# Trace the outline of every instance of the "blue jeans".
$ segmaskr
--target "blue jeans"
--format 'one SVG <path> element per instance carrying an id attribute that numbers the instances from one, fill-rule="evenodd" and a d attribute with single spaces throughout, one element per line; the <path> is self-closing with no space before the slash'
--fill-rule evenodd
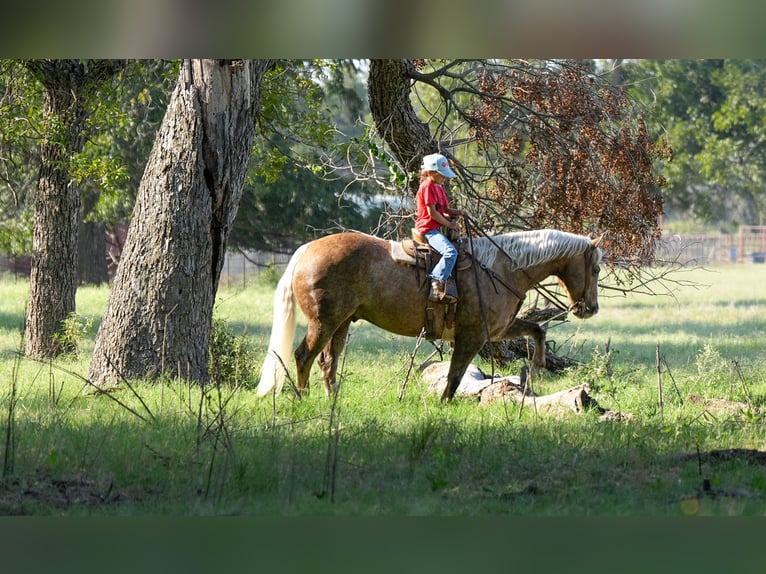
<path id="1" fill-rule="evenodd" d="M 433 269 L 431 273 L 431 277 L 440 281 L 445 282 L 450 277 L 458 256 L 458 252 L 454 245 L 449 240 L 439 229 L 426 233 L 425 236 L 429 244 L 440 253 L 442 257 Z"/>

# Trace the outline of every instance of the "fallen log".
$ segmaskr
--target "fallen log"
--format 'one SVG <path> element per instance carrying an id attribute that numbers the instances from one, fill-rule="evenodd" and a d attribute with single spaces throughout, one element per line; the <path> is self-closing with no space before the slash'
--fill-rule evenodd
<path id="1" fill-rule="evenodd" d="M 763 416 L 762 409 L 759 409 L 747 403 L 714 398 L 707 399 L 695 394 L 689 394 L 688 399 L 690 403 L 704 406 L 705 411 L 713 415 L 719 415 L 735 417 L 740 417 L 749 413 L 756 416 Z"/>
<path id="2" fill-rule="evenodd" d="M 595 409 L 602 414 L 607 411 L 600 406 L 589 394 L 590 388 L 588 384 L 583 384 L 557 392 L 551 394 L 539 396 L 528 390 L 524 392 L 524 387 L 519 378 L 514 377 L 516 381 L 507 376 L 504 380 L 496 381 L 483 389 L 480 395 L 480 405 L 486 405 L 498 400 L 509 400 L 516 403 L 524 401 L 538 412 L 560 409 L 580 414 L 589 409 Z"/>
<path id="3" fill-rule="evenodd" d="M 456 392 L 456 396 L 471 397 L 478 397 L 480 405 L 485 406 L 497 400 L 501 400 L 528 404 L 538 412 L 547 412 L 555 415 L 570 412 L 581 414 L 587 410 L 595 410 L 601 414 L 600 420 L 624 420 L 632 418 L 631 414 L 619 413 L 602 408 L 590 394 L 589 384 L 583 384 L 551 394 L 539 396 L 534 393 L 529 386 L 524 384 L 520 376 L 508 376 L 489 378 L 476 366 L 471 363 Z M 449 362 L 434 362 L 421 365 L 421 379 L 429 384 L 428 389 L 431 394 L 441 395 L 446 385 Z"/>

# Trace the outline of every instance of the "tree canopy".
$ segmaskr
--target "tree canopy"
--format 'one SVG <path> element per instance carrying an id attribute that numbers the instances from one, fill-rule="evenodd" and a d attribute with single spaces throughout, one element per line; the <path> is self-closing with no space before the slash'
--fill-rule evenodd
<path id="1" fill-rule="evenodd" d="M 99 85 L 96 97 L 91 98 L 82 151 L 68 155 L 66 168 L 86 199 L 83 203 L 89 208 L 83 215 L 97 221 L 111 223 L 127 218 L 131 211 L 140 179 L 157 129 L 165 111 L 178 63 L 160 60 L 132 61 L 115 73 L 111 82 Z M 39 148 L 42 139 L 50 136 L 42 122 L 43 85 L 23 61 L 0 60 L 0 190 L 0 252 L 14 255 L 31 253 L 33 197 L 40 163 Z"/>
<path id="2" fill-rule="evenodd" d="M 607 233 L 613 240 L 611 254 L 620 264 L 639 265 L 651 260 L 653 240 L 659 235 L 659 214 L 689 216 L 728 225 L 757 222 L 763 207 L 764 160 L 760 150 L 764 136 L 764 62 L 751 60 L 653 60 L 620 62 L 583 60 L 304 60 L 279 62 L 264 80 L 263 104 L 248 178 L 230 246 L 288 249 L 317 235 L 342 228 L 405 234 L 421 156 L 439 149 L 453 160 L 460 177 L 449 191 L 486 231 L 548 226 L 579 232 Z M 158 60 L 133 62 L 102 90 L 90 118 L 91 128 L 83 150 L 69 161 L 82 193 L 97 196 L 90 219 L 112 222 L 129 217 L 144 165 L 165 107 L 178 63 Z M 0 164 L 0 249 L 6 253 L 28 253 L 31 245 L 31 202 L 38 163 L 36 143 L 41 136 L 42 87 L 24 66 L 5 60 L 0 68 L 2 138 Z"/>
<path id="3" fill-rule="evenodd" d="M 647 60 L 635 62 L 625 67 L 626 82 L 631 83 L 631 93 L 642 101 L 652 120 L 650 127 L 652 136 L 666 139 L 673 152 L 673 161 L 663 167 L 668 182 L 664 196 L 669 213 L 726 225 L 757 224 L 764 207 L 764 182 L 766 178 L 766 97 L 766 62 L 759 60 L 708 60 Z"/>

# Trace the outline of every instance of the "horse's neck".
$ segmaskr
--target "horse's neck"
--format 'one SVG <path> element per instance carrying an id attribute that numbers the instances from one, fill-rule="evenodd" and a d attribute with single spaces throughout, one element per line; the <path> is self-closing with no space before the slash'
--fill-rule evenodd
<path id="1" fill-rule="evenodd" d="M 524 291 L 528 290 L 548 277 L 555 274 L 558 268 L 558 261 L 549 261 L 540 264 L 534 265 L 524 268 L 519 268 L 512 271 L 512 274 L 518 286 L 523 288 Z M 506 267 L 510 270 L 510 264 Z"/>

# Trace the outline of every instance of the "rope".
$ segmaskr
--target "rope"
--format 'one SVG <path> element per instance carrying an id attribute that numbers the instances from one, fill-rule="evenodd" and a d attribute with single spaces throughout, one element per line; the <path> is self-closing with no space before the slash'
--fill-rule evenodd
<path id="1" fill-rule="evenodd" d="M 491 340 L 484 297 L 479 285 L 479 279 L 477 265 L 472 265 L 474 270 L 475 286 L 479 301 L 479 305 L 483 323 L 486 331 L 486 344 L 490 344 Z M 463 216 L 466 222 L 466 232 L 471 250 L 471 257 L 475 263 L 479 262 L 473 258 L 474 247 L 473 249 L 473 236 L 471 230 L 474 226 L 467 214 L 463 213 Z M 495 380 L 495 357 L 494 348 L 491 344 L 489 345 L 491 362 L 492 367 L 490 380 Z M 516 317 L 514 316 L 511 325 Z M 482 269 L 486 269 L 483 264 Z M 449 386 L 450 381 L 446 382 Z"/>

